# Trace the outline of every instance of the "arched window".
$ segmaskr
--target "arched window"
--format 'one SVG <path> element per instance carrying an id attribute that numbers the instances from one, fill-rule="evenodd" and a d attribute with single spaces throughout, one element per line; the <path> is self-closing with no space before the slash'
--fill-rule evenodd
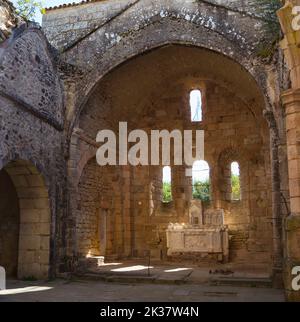
<path id="1" fill-rule="evenodd" d="M 191 117 L 191 121 L 194 122 L 201 122 L 202 120 L 202 95 L 200 90 L 192 90 L 190 93 L 190 101 Z"/>
<path id="2" fill-rule="evenodd" d="M 237 200 L 235 201 L 241 200 L 241 195 L 240 176 L 240 170 L 238 162 L 232 162 L 231 165 L 231 200 Z"/>
<path id="3" fill-rule="evenodd" d="M 209 201 L 210 199 L 210 169 L 208 163 L 205 161 L 195 161 L 193 165 L 192 171 L 193 193 L 193 197 L 194 199 L 198 199 L 204 201 Z"/>
<path id="4" fill-rule="evenodd" d="M 164 168 L 163 166 L 162 181 L 162 202 L 167 203 L 172 201 L 172 178 L 171 167 L 169 166 L 165 166 Z"/>

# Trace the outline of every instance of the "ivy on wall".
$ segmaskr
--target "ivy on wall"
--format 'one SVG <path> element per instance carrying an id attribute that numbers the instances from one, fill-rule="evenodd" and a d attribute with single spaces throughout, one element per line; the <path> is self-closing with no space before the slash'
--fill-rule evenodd
<path id="1" fill-rule="evenodd" d="M 257 49 L 258 56 L 264 59 L 271 58 L 274 54 L 276 50 L 278 42 L 281 36 L 281 31 L 280 24 L 278 18 L 276 14 L 277 10 L 279 10 L 283 3 L 279 0 L 256 0 L 257 4 L 257 10 L 258 14 L 262 17 L 263 21 L 263 27 L 265 31 L 265 37 L 259 45 Z"/>

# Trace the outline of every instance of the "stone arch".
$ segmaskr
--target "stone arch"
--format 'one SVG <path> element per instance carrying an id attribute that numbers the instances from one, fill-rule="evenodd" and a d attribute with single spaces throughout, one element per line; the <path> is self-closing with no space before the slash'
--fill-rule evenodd
<path id="1" fill-rule="evenodd" d="M 236 43 L 211 29 L 200 26 L 181 17 L 176 20 L 169 16 L 162 18 L 157 17 L 157 21 L 142 23 L 143 29 L 132 30 L 128 23 L 123 25 L 124 32 L 120 40 L 116 42 L 105 40 L 103 30 L 91 34 L 75 46 L 66 51 L 64 55 L 69 62 L 76 64 L 83 60 L 85 65 L 80 66 L 86 71 L 81 82 L 77 84 L 81 98 L 74 100 L 75 110 L 75 116 L 71 121 L 70 134 L 74 133 L 72 127 L 77 126 L 83 129 L 86 134 L 90 135 L 91 140 L 95 139 L 94 127 L 99 129 L 98 120 L 96 126 L 87 124 L 91 118 L 82 126 L 80 121 L 83 109 L 88 109 L 91 97 L 98 99 L 97 93 L 105 93 L 105 82 L 101 82 L 107 75 L 108 77 L 130 60 L 142 58 L 167 47 L 184 47 L 184 50 L 198 50 L 212 55 L 217 58 L 224 63 L 234 67 L 227 75 L 222 74 L 222 68 L 210 78 L 207 71 L 205 79 L 216 80 L 220 83 L 224 84 L 226 89 L 231 88 L 231 92 L 236 93 L 242 92 L 241 96 L 245 96 L 245 100 L 249 109 L 249 120 L 252 113 L 258 121 L 258 132 L 261 124 L 264 123 L 263 128 L 267 128 L 262 112 L 266 105 L 266 85 L 267 73 L 264 66 L 256 59 L 254 52 L 249 49 L 254 42 L 254 38 L 249 42 L 250 46 L 242 48 Z M 183 179 L 178 187 L 178 194 L 182 195 L 182 199 L 178 199 L 178 204 L 185 206 L 187 193 L 184 186 L 188 185 Z M 218 160 L 218 154 L 212 164 L 213 176 L 218 170 L 215 164 Z M 110 30 L 114 26 L 108 26 L 107 33 L 114 31 L 117 37 L 117 30 Z M 110 109 L 111 114 L 106 117 L 102 114 L 98 119 L 113 117 Z M 157 35 L 160 28 L 168 31 Z M 74 166 L 82 168 L 83 163 L 79 162 Z M 182 71 L 176 71 L 181 78 L 181 72 L 186 73 L 186 69 Z M 241 90 L 241 84 L 247 84 L 245 89 Z M 211 64 L 210 69 L 217 68 L 215 65 Z M 258 97 L 256 101 L 252 100 L 253 96 Z M 267 141 L 269 137 L 260 136 Z M 166 77 L 161 80 L 167 82 Z M 101 101 L 96 101 L 98 106 Z M 88 52 L 84 49 L 90 48 Z M 119 104 L 112 104 L 113 107 Z M 101 43 L 102 48 L 98 47 Z M 221 62 L 218 66 L 222 66 Z"/>
<path id="2" fill-rule="evenodd" d="M 263 32 L 259 18 L 240 12 L 208 2 L 186 3 L 184 9 L 175 2 L 168 3 L 167 7 L 165 3 L 142 3 L 136 2 L 119 13 L 114 20 L 103 25 L 92 28 L 88 34 L 76 40 L 64 49 L 64 56 L 66 60 L 82 69 L 84 76 L 78 83 L 81 95 L 75 98 L 76 111 L 75 117 L 71 122 L 71 130 L 88 98 L 101 78 L 108 73 L 125 62 L 137 56 L 170 44 L 178 44 L 211 50 L 235 61 L 250 74 L 264 93 L 266 104 L 268 103 L 267 82 L 267 74 L 263 63 L 257 59 L 256 47 L 263 36 Z M 255 24 L 257 28 L 249 31 L 248 24 Z M 135 15 L 137 9 L 140 15 Z M 80 61 L 85 63 L 78 65 Z"/>
<path id="3" fill-rule="evenodd" d="M 89 147 L 88 149 L 84 151 L 80 158 L 76 171 L 76 175 L 74 178 L 74 185 L 77 186 L 78 186 L 80 179 L 84 170 L 84 169 L 89 162 L 96 157 L 96 148 L 94 147 Z"/>
<path id="4" fill-rule="evenodd" d="M 244 61 L 244 57 L 242 58 L 233 57 L 212 47 L 208 47 L 203 44 L 193 42 L 188 40 L 184 41 L 178 39 L 172 40 L 167 40 L 159 42 L 158 41 L 151 46 L 151 44 L 146 47 L 136 47 L 132 46 L 130 50 L 136 50 L 129 55 L 124 54 L 121 58 L 116 54 L 122 52 L 125 48 L 121 45 L 113 48 L 112 52 L 109 51 L 104 53 L 104 57 L 110 58 L 106 63 L 100 60 L 95 63 L 95 68 L 87 72 L 86 79 L 80 84 L 77 86 L 84 86 L 80 90 L 81 93 L 85 93 L 85 95 L 80 95 L 80 97 L 75 98 L 75 113 L 70 123 L 71 125 L 70 130 L 71 132 L 77 121 L 83 109 L 89 98 L 95 90 L 100 80 L 105 76 L 125 63 L 141 55 L 144 55 L 150 52 L 167 46 L 174 45 L 199 48 L 207 50 L 213 53 L 218 54 L 226 59 L 231 61 L 239 66 L 243 74 L 248 74 L 248 78 L 250 82 L 255 83 L 256 89 L 262 96 L 263 102 L 266 108 L 270 108 L 269 97 L 267 89 L 267 74 L 264 65 L 257 62 L 255 66 L 249 64 L 249 61 Z M 238 83 L 231 83 L 228 79 L 223 81 L 223 83 L 234 91 L 238 93 Z M 114 62 L 111 57 L 119 57 L 118 61 Z"/>
<path id="5" fill-rule="evenodd" d="M 15 247 L 17 262 L 15 271 L 18 278 L 32 277 L 40 279 L 45 279 L 49 277 L 50 263 L 51 210 L 48 190 L 44 178 L 35 165 L 28 161 L 20 160 L 8 162 L 1 170 L 1 179 L 7 182 L 10 190 L 10 197 L 13 197 L 18 206 L 18 215 L 15 211 L 15 220 L 19 222 L 19 227 L 13 232 L 19 236 L 14 238 Z M 2 213 L 3 217 L 8 210 L 7 206 Z"/>
<path id="6" fill-rule="evenodd" d="M 259 131 L 261 127 L 268 127 L 262 116 L 264 104 L 261 92 L 251 77 L 249 81 L 249 73 L 243 73 L 243 82 L 240 77 L 238 82 L 247 84 L 247 90 L 243 89 L 242 96 L 251 87 L 249 91 L 255 94 L 258 98 L 252 105 L 256 104 L 254 114 L 239 97 L 234 97 L 235 92 L 217 81 L 218 74 L 209 75 L 212 66 L 221 66 L 225 59 L 236 67 L 234 71 L 242 69 L 239 65 L 219 54 L 203 49 L 193 47 L 172 45 L 163 47 L 152 51 L 146 55 L 140 56 L 115 70 L 100 81 L 98 85 L 98 90 L 94 92 L 81 115 L 78 126 L 82 132 L 82 141 L 83 146 L 76 167 L 82 168 L 80 159 L 85 160 L 84 154 L 88 151 L 85 141 L 84 134 L 93 141 L 107 119 L 116 121 L 110 128 L 117 127 L 117 120 L 129 120 L 129 127 L 134 129 L 135 122 L 132 126 L 130 116 L 134 114 L 133 119 L 137 122 L 145 116 L 148 123 L 140 123 L 141 128 L 149 126 L 164 126 L 172 128 L 173 124 L 185 128 L 186 113 L 182 112 L 187 91 L 193 83 L 203 80 L 208 95 L 207 100 L 212 114 L 208 117 L 207 130 L 210 134 L 205 147 L 213 146 L 206 158 L 211 166 L 212 191 L 217 191 L 220 186 L 215 179 L 219 175 L 218 159 L 224 148 L 224 135 L 228 136 L 227 142 L 235 146 L 233 150 L 238 151 L 237 146 L 241 143 L 244 151 L 243 155 L 255 149 L 260 153 L 262 146 L 262 138 Z M 131 224 L 132 240 L 146 240 L 145 235 L 132 227 L 145 227 L 153 218 L 162 220 L 166 214 L 184 222 L 189 204 L 191 200 L 191 186 L 190 178 L 185 177 L 185 167 L 178 167 L 174 189 L 174 204 L 167 211 L 160 209 L 160 202 L 156 200 L 156 191 L 151 195 L 148 190 L 153 187 L 147 184 L 148 177 L 155 182 L 160 178 L 160 170 L 150 169 L 150 176 L 146 168 L 137 175 L 135 171 L 130 179 L 134 188 L 126 190 L 124 195 L 129 200 L 127 209 L 132 209 L 137 212 L 143 212 L 144 218 L 134 222 L 132 218 L 126 219 Z M 248 240 L 248 236 L 249 214 L 248 203 L 231 213 L 231 205 L 224 205 L 225 198 L 216 196 L 214 192 L 209 206 L 226 210 L 234 229 L 239 232 L 240 218 L 239 214 L 243 215 L 243 230 L 245 234 L 243 242 Z M 150 211 L 156 216 L 148 216 L 140 205 L 150 199 Z M 244 137 L 248 138 L 250 131 L 255 137 L 252 144 L 244 144 Z M 199 65 L 190 62 L 201 60 L 210 66 L 205 69 L 204 63 Z M 177 62 L 173 69 L 168 67 L 174 58 Z M 265 150 L 269 150 L 268 137 L 264 142 Z M 134 242 L 140 250 L 144 247 L 142 243 Z M 218 97 L 224 101 L 224 109 L 220 106 Z M 151 96 L 151 102 L 147 104 L 147 99 L 144 94 Z M 240 161 L 240 157 L 234 157 L 232 161 Z M 245 126 L 240 136 L 235 135 Z M 246 254 L 236 256 L 243 260 Z M 129 195 L 131 191 L 137 191 L 134 196 Z M 151 75 L 151 79 L 147 79 L 143 75 Z M 169 84 L 168 80 L 173 78 L 174 82 Z M 154 66 L 160 61 L 159 69 Z M 251 103 L 251 99 L 247 95 L 247 100 Z M 225 153 L 228 159 L 231 153 Z M 117 214 L 121 220 L 123 215 Z M 237 88 L 238 79 L 234 84 Z M 232 133 L 232 127 L 237 128 Z M 191 73 L 198 68 L 198 72 Z M 202 80 L 200 72 L 204 74 Z M 149 240 L 154 237 L 149 235 Z M 119 212 L 123 210 L 121 205 Z M 219 107 L 214 110 L 213 106 Z M 211 127 L 209 122 L 214 123 Z M 171 120 L 175 122 L 170 125 Z M 137 207 L 132 208 L 135 203 Z M 220 201 L 219 205 L 214 205 Z M 245 251 L 245 246 L 241 251 Z M 182 68 L 176 66 L 185 66 Z"/>
<path id="7" fill-rule="evenodd" d="M 225 64 L 229 64 L 237 73 L 227 73 L 223 75 L 218 75 L 214 74 L 212 78 L 207 75 L 203 78 L 214 81 L 217 78 L 219 84 L 221 84 L 226 88 L 236 94 L 247 106 L 250 112 L 256 117 L 259 122 L 263 120 L 262 115 L 263 109 L 269 107 L 267 94 L 265 90 L 266 84 L 266 74 L 263 66 L 251 64 L 249 68 L 245 66 L 249 63 L 248 59 L 243 66 L 243 62 L 233 59 L 225 54 L 198 44 L 194 42 L 182 41 L 169 41 L 167 40 L 162 43 L 158 42 L 152 47 L 144 49 L 139 47 L 130 57 L 122 56 L 115 65 L 110 58 L 107 68 L 99 61 L 91 73 L 97 73 L 99 75 L 89 74 L 88 80 L 85 85 L 90 87 L 86 92 L 83 88 L 78 92 L 85 93 L 85 95 L 80 95 L 80 101 L 74 101 L 76 106 L 75 111 L 70 122 L 69 133 L 68 135 L 71 136 L 75 126 L 78 126 L 81 114 L 90 98 L 96 90 L 98 85 L 104 77 L 112 73 L 126 63 L 155 51 L 171 46 L 194 49 L 198 49 L 219 58 Z M 241 90 L 240 83 L 247 83 L 247 89 Z M 117 53 L 105 53 L 104 55 L 115 57 Z M 263 128 L 267 129 L 267 123 L 265 123 Z M 123 48 L 121 46 L 118 51 L 122 52 Z M 231 79 L 234 74 L 235 80 Z M 259 97 L 257 100 L 252 97 Z M 243 82 L 240 81 L 242 76 Z"/>

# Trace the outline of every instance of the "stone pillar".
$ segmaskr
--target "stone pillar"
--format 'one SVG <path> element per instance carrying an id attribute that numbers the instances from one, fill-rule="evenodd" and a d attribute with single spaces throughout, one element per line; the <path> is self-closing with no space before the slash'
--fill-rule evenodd
<path id="1" fill-rule="evenodd" d="M 122 201 L 121 207 L 122 237 L 122 252 L 121 256 L 124 257 L 132 256 L 132 252 L 135 247 L 134 243 L 135 239 L 134 232 L 135 232 L 134 227 L 134 222 L 133 211 L 131 205 L 132 200 L 131 190 L 132 174 L 131 167 L 127 165 L 128 166 L 122 166 L 122 185 L 121 189 Z"/>
<path id="2" fill-rule="evenodd" d="M 293 267 L 300 266 L 300 89 L 292 89 L 282 93 L 282 101 L 285 109 L 286 119 L 287 145 L 288 156 L 289 178 L 290 201 L 291 211 L 291 215 L 285 220 L 285 231 L 286 249 L 285 260 L 284 277 L 287 299 L 291 301 L 300 301 L 300 291 L 296 291 L 292 289 L 292 279 L 293 281 L 292 271 Z"/>
<path id="3" fill-rule="evenodd" d="M 220 190 L 220 186 L 219 182 L 220 182 L 219 178 L 220 174 L 220 170 L 217 163 L 210 162 L 210 170 L 211 190 L 211 202 L 214 208 L 217 209 L 221 209 L 222 207 L 222 201 L 221 203 L 222 198 Z"/>
<path id="4" fill-rule="evenodd" d="M 282 288 L 283 251 L 282 246 L 282 219 L 283 221 L 281 210 L 281 195 L 280 172 L 280 162 L 278 149 L 280 142 L 278 130 L 275 118 L 273 113 L 269 110 L 264 110 L 264 116 L 269 126 L 270 130 L 270 140 L 271 162 L 272 184 L 272 214 L 273 236 L 273 266 L 272 270 L 273 282 L 273 286 L 277 288 Z"/>

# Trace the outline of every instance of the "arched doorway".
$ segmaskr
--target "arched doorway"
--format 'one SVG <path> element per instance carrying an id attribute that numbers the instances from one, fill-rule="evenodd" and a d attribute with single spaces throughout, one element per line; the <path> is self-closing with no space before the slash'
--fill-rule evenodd
<path id="1" fill-rule="evenodd" d="M 43 177 L 34 165 L 28 161 L 19 160 L 8 163 L 0 172 L 0 264 L 6 269 L 8 276 L 20 278 L 43 279 L 48 278 L 49 272 L 50 246 L 50 206 L 48 193 L 45 182 Z"/>

